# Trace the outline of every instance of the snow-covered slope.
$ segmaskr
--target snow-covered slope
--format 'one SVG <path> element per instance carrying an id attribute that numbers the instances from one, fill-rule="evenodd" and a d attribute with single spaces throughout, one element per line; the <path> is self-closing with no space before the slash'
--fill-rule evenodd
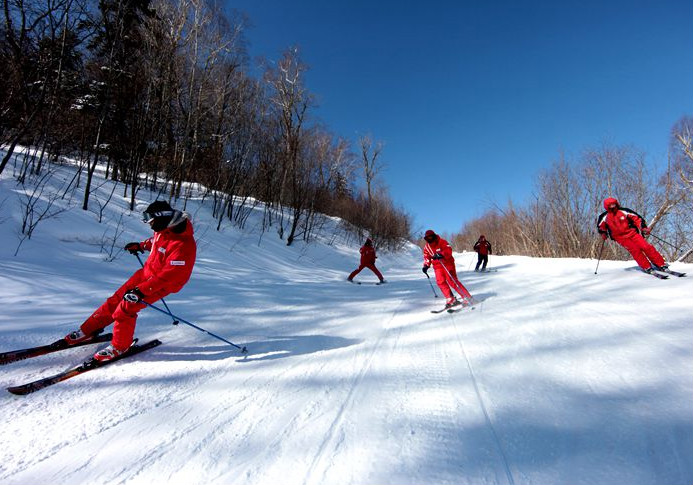
<path id="1" fill-rule="evenodd" d="M 253 216 L 245 230 L 216 231 L 207 206 L 192 202 L 188 208 L 193 214 L 199 246 L 198 261 L 190 284 L 166 301 L 174 313 L 249 349 L 248 356 L 186 325 L 172 326 L 166 316 L 144 309 L 135 334 L 141 339 L 161 338 L 163 346 L 24 397 L 0 393 L 0 484 L 66 484 L 161 483 L 184 484 L 682 484 L 693 484 L 693 278 L 659 280 L 636 271 L 634 263 L 602 261 L 596 276 L 594 260 L 491 257 L 492 273 L 472 273 L 473 253 L 456 254 L 461 281 L 482 301 L 474 310 L 433 316 L 429 310 L 442 306 L 422 273 L 419 251 L 412 247 L 398 255 L 379 255 L 378 264 L 390 283 L 382 286 L 348 284 L 344 277 L 358 264 L 358 241 L 346 241 L 332 224 L 316 244 L 287 247 L 271 232 L 260 238 Z M 95 224 L 95 215 L 74 209 L 41 224 L 15 257 L 18 201 L 13 180 L 5 176 L 0 183 L 4 219 L 0 227 L 0 352 L 49 342 L 75 328 L 140 265 L 136 259 L 122 252 L 110 263 L 98 249 L 126 203 L 118 197 L 105 212 L 110 224 Z M 75 349 L 0 367 L 0 388 L 58 372 L 90 356 L 97 346 Z M 126 214 L 119 244 L 149 235 L 137 214 Z M 367 269 L 357 279 L 376 282 Z M 679 264 L 674 268 L 693 272 L 693 265 Z"/>

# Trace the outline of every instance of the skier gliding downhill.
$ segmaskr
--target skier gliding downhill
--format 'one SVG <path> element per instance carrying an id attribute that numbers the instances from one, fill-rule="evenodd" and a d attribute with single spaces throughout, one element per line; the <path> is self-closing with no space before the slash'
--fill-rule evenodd
<path id="1" fill-rule="evenodd" d="M 597 222 L 597 228 L 603 240 L 611 238 L 628 250 L 643 271 L 649 273 L 659 270 L 668 270 L 668 266 L 663 257 L 654 247 L 644 239 L 643 235 L 649 235 L 650 231 L 642 217 L 630 209 L 620 207 L 617 199 L 610 197 L 604 200 L 603 204 L 606 211 L 599 216 Z"/>
<path id="2" fill-rule="evenodd" d="M 74 345 L 91 339 L 104 328 L 114 322 L 112 344 L 97 352 L 93 357 L 100 362 L 108 361 L 126 352 L 132 344 L 138 312 L 146 306 L 142 299 L 151 304 L 171 293 L 179 292 L 190 278 L 196 257 L 196 244 L 193 234 L 192 224 L 187 213 L 175 210 L 165 201 L 154 201 L 143 214 L 143 222 L 148 223 L 154 232 L 154 236 L 142 242 L 130 242 L 123 248 L 133 254 L 147 250 L 152 251 L 143 267 L 136 272 L 83 323 L 79 330 L 71 332 L 65 338 L 68 344 Z"/>
<path id="3" fill-rule="evenodd" d="M 471 304 L 472 296 L 457 278 L 454 258 L 452 254 L 452 249 L 449 243 L 445 240 L 439 237 L 434 231 L 429 229 L 425 232 L 424 239 L 427 242 L 423 249 L 424 263 L 422 270 L 426 275 L 429 268 L 432 264 L 435 270 L 436 282 L 446 298 L 446 309 L 464 302 Z M 452 288 L 462 297 L 463 302 L 456 299 L 452 292 Z"/>

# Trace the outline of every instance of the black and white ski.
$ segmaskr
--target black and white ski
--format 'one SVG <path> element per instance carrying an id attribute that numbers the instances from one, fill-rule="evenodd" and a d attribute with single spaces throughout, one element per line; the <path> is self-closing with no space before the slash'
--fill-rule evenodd
<path id="1" fill-rule="evenodd" d="M 451 306 L 446 305 L 443 309 L 431 310 L 431 313 L 438 314 L 446 311 L 449 313 L 454 313 L 465 308 L 474 309 L 474 303 L 470 303 L 464 304 L 460 301 L 458 304 Z"/>
<path id="2" fill-rule="evenodd" d="M 657 272 L 653 270 L 649 270 L 651 271 L 644 271 L 645 274 L 647 274 L 651 275 L 660 279 L 667 279 L 669 278 L 668 274 L 660 273 Z"/>
<path id="3" fill-rule="evenodd" d="M 664 273 L 670 275 L 678 277 L 685 277 L 686 275 L 686 273 L 678 272 L 673 270 L 667 269 L 663 269 L 659 270 L 655 270 L 660 273 Z"/>
<path id="4" fill-rule="evenodd" d="M 444 307 L 445 308 L 435 310 L 431 310 L 431 313 L 436 314 L 438 314 L 446 311 L 452 308 L 453 307 L 446 307 L 448 306 Z"/>
<path id="5" fill-rule="evenodd" d="M 55 375 L 21 385 L 8 387 L 7 390 L 11 393 L 17 395 L 25 395 L 71 378 L 97 368 L 103 367 L 120 360 L 140 353 L 157 346 L 162 342 L 156 339 L 140 345 L 135 342 L 126 352 L 108 361 L 102 362 L 92 358 L 77 366 Z"/>
<path id="6" fill-rule="evenodd" d="M 97 343 L 109 342 L 112 338 L 112 333 L 107 333 L 96 336 L 89 340 L 77 344 L 69 345 L 66 340 L 62 339 L 56 341 L 50 344 L 46 345 L 0 353 L 0 365 L 4 365 L 10 363 L 26 359 L 40 356 L 59 351 Z"/>
<path id="7" fill-rule="evenodd" d="M 472 305 L 467 305 L 463 306 L 457 306 L 450 308 L 446 309 L 447 313 L 456 313 L 460 311 L 468 309 L 469 310 L 474 310 L 476 306 Z"/>
<path id="8" fill-rule="evenodd" d="M 367 285 L 377 285 L 375 286 L 381 285 L 387 283 L 387 281 L 386 280 L 379 282 L 362 282 L 350 280 L 346 280 L 349 281 L 351 283 L 358 285 L 366 284 Z"/>

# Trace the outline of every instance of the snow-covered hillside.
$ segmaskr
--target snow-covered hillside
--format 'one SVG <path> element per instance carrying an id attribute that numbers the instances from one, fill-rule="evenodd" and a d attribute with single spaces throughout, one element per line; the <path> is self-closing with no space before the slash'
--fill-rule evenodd
<path id="1" fill-rule="evenodd" d="M 149 309 L 142 311 L 135 334 L 142 340 L 162 339 L 162 346 L 21 398 L 3 388 L 56 373 L 90 356 L 98 346 L 84 347 L 2 366 L 0 379 L 0 484 L 105 484 L 567 484 L 690 485 L 693 481 L 693 278 L 673 278 L 661 281 L 636 270 L 634 263 L 602 261 L 595 276 L 595 260 L 490 257 L 494 273 L 471 272 L 474 253 L 456 254 L 459 278 L 481 302 L 474 310 L 434 315 L 428 311 L 442 306 L 421 271 L 420 253 L 414 246 L 397 255 L 380 255 L 378 265 L 390 283 L 380 286 L 347 284 L 345 277 L 358 263 L 358 241 L 346 241 L 332 224 L 315 244 L 287 247 L 271 232 L 260 238 L 254 216 L 243 231 L 227 227 L 217 233 L 209 206 L 193 201 L 187 209 L 193 214 L 198 244 L 198 261 L 189 285 L 166 301 L 174 313 L 249 349 L 247 355 L 186 325 L 171 326 L 170 319 Z M 96 215 L 74 208 L 40 224 L 15 258 L 20 211 L 15 181 L 6 173 L 0 183 L 0 352 L 49 342 L 74 329 L 140 265 L 134 257 L 121 252 L 109 263 L 100 248 L 114 231 L 125 201 L 117 194 L 104 213 L 106 224 L 96 224 Z M 150 235 L 137 214 L 125 213 L 118 245 Z M 376 282 L 367 269 L 357 279 Z M 693 265 L 677 264 L 674 269 L 693 272 Z M 141 202 L 149 202 L 150 193 L 140 192 Z"/>

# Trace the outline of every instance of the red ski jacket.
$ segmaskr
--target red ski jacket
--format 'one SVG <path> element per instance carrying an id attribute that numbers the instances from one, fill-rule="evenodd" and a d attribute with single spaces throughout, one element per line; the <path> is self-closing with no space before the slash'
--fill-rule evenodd
<path id="1" fill-rule="evenodd" d="M 631 210 L 626 208 L 620 208 L 614 213 L 607 211 L 601 214 L 598 220 L 598 231 L 602 234 L 607 233 L 610 237 L 616 241 L 633 238 L 633 236 L 641 233 L 643 227 L 646 227 L 643 220 L 638 214 Z"/>
<path id="2" fill-rule="evenodd" d="M 187 220 L 186 229 L 181 233 L 174 233 L 170 227 L 156 233 L 150 238 L 140 243 L 142 248 L 151 252 L 143 267 L 143 281 L 137 285 L 145 296 L 158 292 L 163 289 L 170 293 L 177 292 L 186 284 L 191 275 L 196 257 L 196 244 L 193 234 L 193 229 L 191 221 Z"/>
<path id="3" fill-rule="evenodd" d="M 445 240 L 439 237 L 438 237 L 436 241 L 426 244 L 423 249 L 424 265 L 429 266 L 433 265 L 435 269 L 441 265 L 444 265 L 447 269 L 454 268 L 454 258 L 452 254 L 452 249 L 449 243 Z M 444 259 L 431 259 L 436 254 L 441 254 Z"/>
<path id="4" fill-rule="evenodd" d="M 487 255 L 491 253 L 492 252 L 491 248 L 491 244 L 486 240 L 478 240 L 475 244 L 474 246 L 474 250 L 481 255 Z"/>
<path id="5" fill-rule="evenodd" d="M 361 256 L 360 263 L 362 265 L 370 265 L 374 264 L 377 257 L 375 250 L 371 245 L 365 245 L 360 248 L 360 252 Z"/>

